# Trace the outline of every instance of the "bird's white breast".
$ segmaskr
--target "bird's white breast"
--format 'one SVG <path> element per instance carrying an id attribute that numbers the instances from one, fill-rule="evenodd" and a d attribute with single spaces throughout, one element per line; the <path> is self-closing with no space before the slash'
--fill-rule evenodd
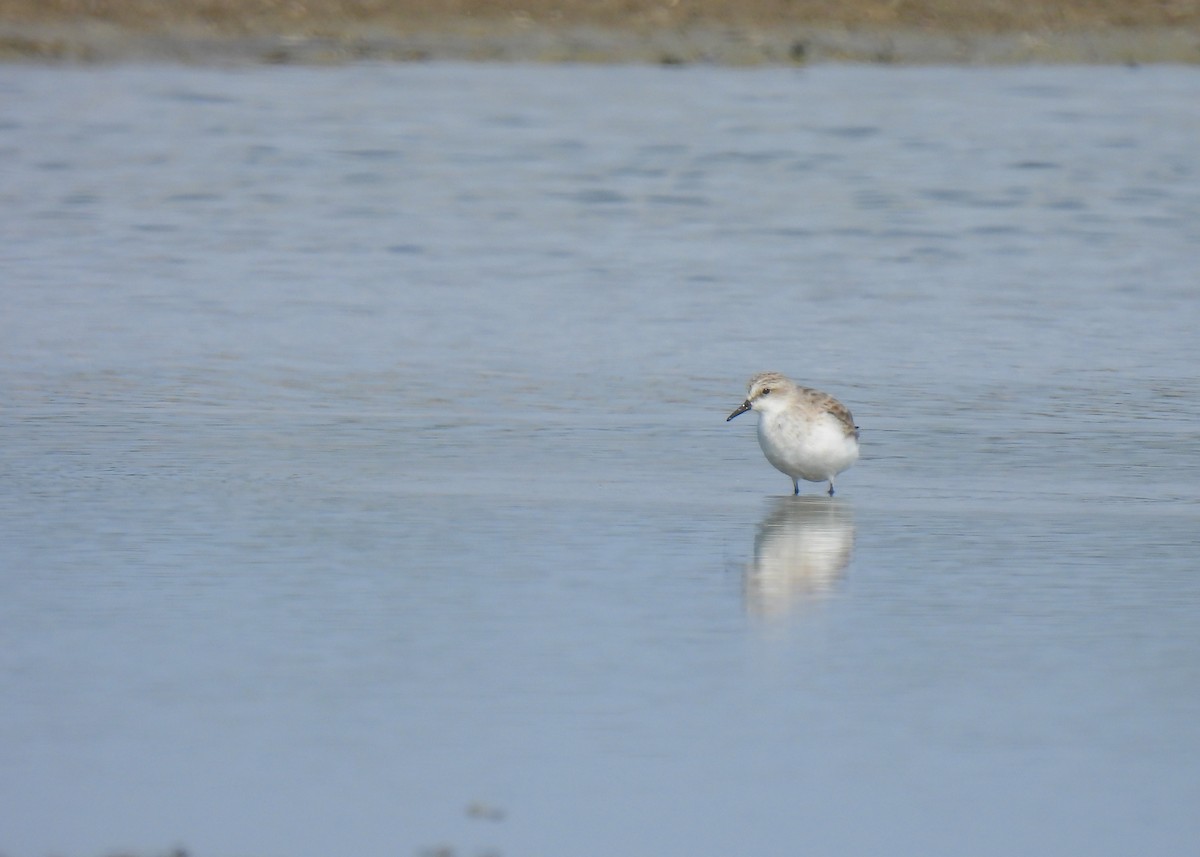
<path id="1" fill-rule="evenodd" d="M 858 442 L 852 435 L 847 435 L 843 424 L 831 414 L 822 413 L 808 417 L 798 417 L 785 411 L 773 413 L 765 412 L 760 415 L 758 433 L 760 445 L 768 461 L 777 469 L 790 476 L 816 482 L 827 480 L 849 467 L 858 458 Z"/>

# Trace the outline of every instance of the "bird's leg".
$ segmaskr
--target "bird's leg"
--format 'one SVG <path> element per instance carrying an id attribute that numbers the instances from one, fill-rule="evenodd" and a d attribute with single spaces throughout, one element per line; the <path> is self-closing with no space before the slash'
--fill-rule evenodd
<path id="1" fill-rule="evenodd" d="M 828 496 L 833 497 L 835 492 L 834 489 L 834 484 L 832 478 L 829 483 Z"/>
<path id="2" fill-rule="evenodd" d="M 793 480 L 794 488 L 794 496 L 799 495 L 800 493 L 799 488 L 798 479 L 794 478 Z"/>

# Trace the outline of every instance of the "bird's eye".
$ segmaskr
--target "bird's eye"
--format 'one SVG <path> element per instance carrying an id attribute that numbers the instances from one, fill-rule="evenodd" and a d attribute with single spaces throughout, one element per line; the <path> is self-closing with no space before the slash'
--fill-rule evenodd
<path id="1" fill-rule="evenodd" d="M 769 388 L 764 388 L 761 394 L 765 396 L 771 394 L 771 389 Z"/>

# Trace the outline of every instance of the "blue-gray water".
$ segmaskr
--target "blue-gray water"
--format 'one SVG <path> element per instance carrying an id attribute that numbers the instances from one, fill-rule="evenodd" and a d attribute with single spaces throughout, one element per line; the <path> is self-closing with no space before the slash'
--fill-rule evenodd
<path id="1" fill-rule="evenodd" d="M 157 854 L 178 845 L 201 857 L 453 855 L 1109 855 L 1190 853 L 1200 835 L 1200 69 L 1106 68 L 757 70 L 430 65 L 333 68 L 0 67 L 0 439 L 0 851 L 9 857 Z M 863 427 L 863 460 L 840 478 L 838 498 L 786 498 L 791 483 L 761 458 L 750 415 L 726 425 L 750 374 L 770 368 L 838 395 Z"/>

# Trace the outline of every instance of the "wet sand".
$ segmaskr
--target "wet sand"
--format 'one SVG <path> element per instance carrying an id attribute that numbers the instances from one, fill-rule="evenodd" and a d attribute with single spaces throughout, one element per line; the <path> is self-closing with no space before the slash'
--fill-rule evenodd
<path id="1" fill-rule="evenodd" d="M 444 0 L 171 0 L 0 0 L 0 59 L 85 62 L 130 61 L 338 63 L 365 60 L 413 61 L 439 59 L 487 61 L 690 63 L 745 65 L 843 61 L 913 64 L 1096 63 L 1200 63 L 1200 2 L 1129 3 L 1124 0 L 1068 0 L 1035 4 L 1006 0 L 918 0 L 909 3 L 884 0 L 591 0 Z"/>

